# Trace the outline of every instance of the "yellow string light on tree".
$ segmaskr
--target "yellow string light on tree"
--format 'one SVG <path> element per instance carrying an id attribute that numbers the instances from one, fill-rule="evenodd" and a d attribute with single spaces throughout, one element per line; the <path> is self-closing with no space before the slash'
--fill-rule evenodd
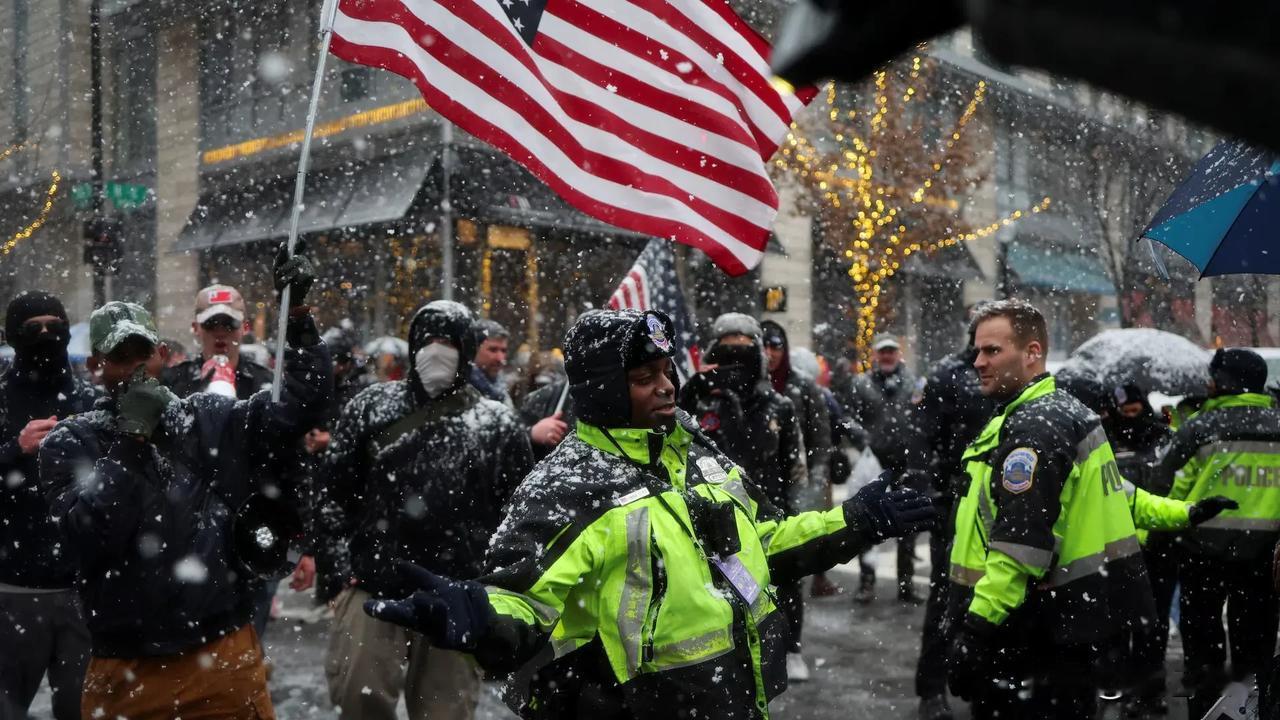
<path id="1" fill-rule="evenodd" d="M 22 241 L 30 238 L 33 233 L 40 229 L 47 220 L 52 211 L 59 187 L 61 177 L 57 170 L 51 172 L 51 182 L 45 194 L 45 201 L 36 219 L 8 239 L 0 249 L 0 253 L 7 255 Z"/>
<path id="2" fill-rule="evenodd" d="M 954 236 L 937 241 L 919 237 L 966 224 L 956 214 L 960 209 L 955 184 L 969 190 L 978 184 L 971 162 L 963 158 L 965 133 L 988 94 L 986 82 L 978 82 L 952 126 L 938 133 L 941 142 L 921 153 L 911 153 L 911 142 L 933 134 L 913 125 L 936 117 L 936 113 L 922 112 L 903 113 L 901 109 L 924 101 L 923 89 L 933 64 L 918 55 L 899 68 L 876 72 L 866 90 L 873 104 L 868 124 L 861 129 L 852 125 L 859 112 L 838 107 L 839 93 L 833 84 L 826 87 L 827 112 L 814 117 L 830 123 L 815 129 L 826 140 L 819 144 L 812 143 L 799 123 L 793 123 L 774 165 L 808 186 L 822 213 L 848 223 L 849 233 L 837 256 L 849 263 L 848 272 L 853 290 L 851 314 L 857 328 L 854 338 L 858 359 L 866 360 L 888 282 L 912 255 L 986 236 L 1022 216 L 1021 212 L 984 228 L 963 229 Z M 886 156 L 873 144 L 883 141 Z M 901 103 L 891 103 L 893 97 L 901 97 Z"/>

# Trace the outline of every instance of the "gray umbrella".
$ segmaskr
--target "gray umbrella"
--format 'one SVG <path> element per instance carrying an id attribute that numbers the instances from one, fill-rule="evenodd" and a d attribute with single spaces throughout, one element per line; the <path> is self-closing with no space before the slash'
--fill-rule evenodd
<path id="1" fill-rule="evenodd" d="M 1091 378 L 1109 388 L 1135 382 L 1144 392 L 1159 392 L 1171 395 L 1204 394 L 1209 377 L 1208 367 L 1211 356 L 1209 352 L 1184 337 L 1169 332 L 1147 328 L 1129 328 L 1103 331 L 1078 347 L 1058 372 L 1061 377 L 1077 376 Z"/>

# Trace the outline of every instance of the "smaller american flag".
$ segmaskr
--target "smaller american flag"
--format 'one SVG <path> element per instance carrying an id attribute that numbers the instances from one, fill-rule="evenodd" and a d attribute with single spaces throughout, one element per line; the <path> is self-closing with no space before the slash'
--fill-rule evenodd
<path id="1" fill-rule="evenodd" d="M 618 309 L 658 310 L 671 318 L 676 330 L 675 340 L 677 365 L 682 378 L 688 378 L 696 371 L 698 362 L 698 345 L 693 323 L 676 273 L 674 253 L 671 245 L 659 239 L 651 239 L 607 302 L 609 308 Z"/>

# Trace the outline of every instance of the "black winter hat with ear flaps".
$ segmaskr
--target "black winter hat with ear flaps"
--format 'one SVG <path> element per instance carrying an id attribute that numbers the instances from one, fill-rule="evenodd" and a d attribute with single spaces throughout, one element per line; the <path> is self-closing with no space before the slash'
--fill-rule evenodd
<path id="1" fill-rule="evenodd" d="M 628 370 L 662 357 L 674 357 L 675 330 L 669 316 L 657 311 L 619 310 L 593 310 L 582 314 L 566 336 L 564 345 L 566 370 L 576 415 L 584 422 L 601 427 L 626 427 L 631 421 L 630 393 L 627 378 Z"/>

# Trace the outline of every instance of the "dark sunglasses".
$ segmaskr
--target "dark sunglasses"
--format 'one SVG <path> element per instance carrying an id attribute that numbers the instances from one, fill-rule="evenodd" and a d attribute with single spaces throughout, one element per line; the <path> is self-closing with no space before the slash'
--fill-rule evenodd
<path id="1" fill-rule="evenodd" d="M 44 321 L 32 320 L 23 323 L 20 329 L 20 335 L 29 338 L 35 338 L 46 332 L 53 334 L 60 334 L 68 331 L 69 325 L 67 321 L 58 319 Z"/>
<path id="2" fill-rule="evenodd" d="M 232 331 L 241 325 L 229 316 L 220 315 L 209 319 L 202 323 L 201 326 L 205 331 L 227 330 Z"/>

